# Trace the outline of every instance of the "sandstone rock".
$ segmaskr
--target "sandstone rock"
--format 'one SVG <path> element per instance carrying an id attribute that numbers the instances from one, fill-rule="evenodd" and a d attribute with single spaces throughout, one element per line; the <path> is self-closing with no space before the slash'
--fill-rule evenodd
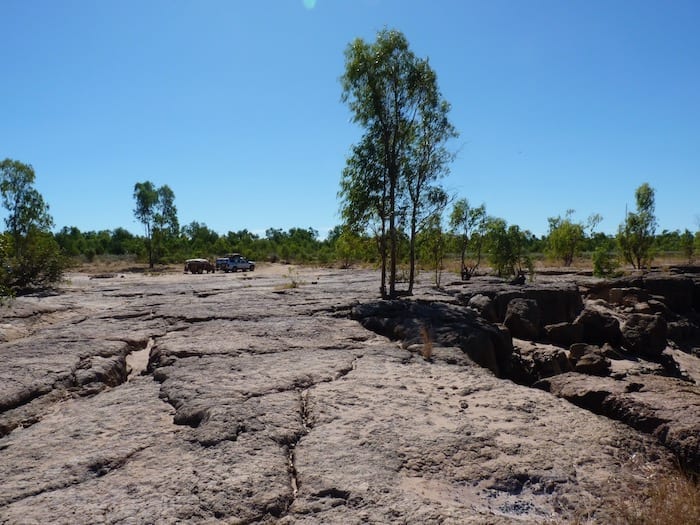
<path id="1" fill-rule="evenodd" d="M 631 314 L 622 326 L 621 330 L 624 345 L 632 352 L 638 355 L 649 357 L 658 357 L 667 345 L 667 325 L 665 320 L 661 316 L 641 314 Z"/>
<path id="2" fill-rule="evenodd" d="M 540 313 L 538 305 L 536 301 L 530 299 L 518 298 L 514 298 L 509 303 L 506 312 L 504 324 L 511 332 L 514 337 L 530 340 L 536 340 L 540 333 Z"/>
<path id="3" fill-rule="evenodd" d="M 545 339 L 555 344 L 563 346 L 569 346 L 573 344 L 581 342 L 583 338 L 584 329 L 582 324 L 564 322 L 562 323 L 552 324 L 544 326 Z"/>
<path id="4" fill-rule="evenodd" d="M 573 283 L 563 282 L 540 284 L 527 284 L 516 289 L 500 281 L 477 278 L 462 286 L 457 298 L 461 303 L 466 305 L 476 295 L 484 295 L 492 299 L 498 322 L 504 322 L 508 305 L 512 299 L 519 298 L 530 299 L 536 301 L 540 309 L 542 324 L 554 324 L 564 322 L 572 322 L 583 308 L 581 294 L 577 285 Z"/>
<path id="5" fill-rule="evenodd" d="M 574 324 L 581 326 L 583 331 L 583 341 L 590 344 L 601 345 L 605 343 L 609 343 L 615 346 L 619 344 L 621 340 L 620 323 L 608 309 L 603 305 L 599 303 L 588 302 L 583 310 L 574 322 Z"/>
<path id="6" fill-rule="evenodd" d="M 510 371 L 512 344 L 508 335 L 477 317 L 470 309 L 448 304 L 407 300 L 373 302 L 353 307 L 352 317 L 357 320 L 366 328 L 395 340 L 400 340 L 404 346 L 423 343 L 426 337 L 433 338 L 436 344 L 446 347 L 459 347 L 475 362 L 501 376 L 507 376 Z"/>
<path id="7" fill-rule="evenodd" d="M 639 303 L 646 302 L 651 299 L 651 295 L 643 289 L 635 287 L 623 288 L 613 288 L 615 287 L 609 289 L 608 301 L 609 303 L 620 306 L 633 306 Z"/>
<path id="8" fill-rule="evenodd" d="M 684 313 L 693 308 L 693 282 L 690 278 L 683 276 L 666 275 L 657 273 L 651 273 L 643 276 L 643 287 L 651 294 L 663 297 L 663 302 L 673 311 L 679 313 Z"/>
<path id="9" fill-rule="evenodd" d="M 492 299 L 485 295 L 480 294 L 476 294 L 469 299 L 468 304 L 469 307 L 477 311 L 481 317 L 482 317 L 487 321 L 493 323 L 497 323 L 499 319 Z"/>
<path id="10" fill-rule="evenodd" d="M 523 384 L 530 385 L 540 379 L 574 370 L 565 350 L 555 346 L 539 343 L 534 343 L 524 340 L 514 339 L 514 346 L 515 352 L 514 354 L 513 379 Z"/>
<path id="11" fill-rule="evenodd" d="M 17 299 L 2 322 L 20 327 L 25 335 L 0 344 L 0 420 L 8 423 L 0 443 L 0 521 L 10 523 L 453 523 L 574 522 L 582 516 L 593 523 L 615 522 L 613 499 L 639 493 L 673 465 L 674 453 L 693 466 L 697 389 L 691 382 L 653 382 L 651 367 L 639 379 L 631 369 L 622 371 L 619 380 L 565 373 L 544 380 L 573 389 L 560 378 L 583 377 L 577 388 L 584 399 L 590 391 L 607 389 L 606 399 L 619 394 L 626 403 L 590 405 L 635 425 L 601 417 L 547 393 L 502 380 L 463 357 L 481 348 L 497 364 L 512 357 L 509 337 L 502 326 L 492 326 L 443 292 L 418 284 L 414 298 L 392 311 L 376 307 L 377 272 L 299 269 L 299 287 L 288 289 L 287 268 L 261 265 L 254 274 L 213 274 L 194 280 L 182 274 L 154 276 L 129 274 L 115 281 L 73 274 L 59 296 Z M 401 336 L 402 345 L 424 345 L 420 331 L 430 319 L 434 347 L 430 362 L 348 318 L 352 310 L 375 312 L 373 318 L 391 340 Z M 124 376 L 122 358 L 149 349 L 148 375 Z M 563 349 L 537 343 L 532 357 L 544 365 L 548 354 L 558 363 Z M 633 427 L 640 425 L 655 418 L 661 423 L 647 435 Z M 644 420 L 642 405 L 652 411 Z"/>
<path id="12" fill-rule="evenodd" d="M 579 373 L 600 376 L 607 376 L 610 371 L 610 361 L 599 352 L 593 352 L 589 351 L 580 357 L 576 362 L 574 366 L 574 370 Z"/>
<path id="13" fill-rule="evenodd" d="M 602 377 L 596 378 L 576 373 L 568 373 L 544 379 L 534 385 L 572 402 L 593 412 L 617 419 L 636 429 L 654 436 L 662 443 L 674 451 L 682 464 L 692 472 L 698 472 L 700 468 L 700 406 L 698 402 L 700 391 L 698 385 L 668 377 L 651 375 L 635 376 L 620 380 Z"/>

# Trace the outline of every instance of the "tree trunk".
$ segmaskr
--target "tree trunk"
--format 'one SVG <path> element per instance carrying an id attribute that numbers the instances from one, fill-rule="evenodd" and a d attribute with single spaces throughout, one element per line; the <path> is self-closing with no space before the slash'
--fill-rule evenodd
<path id="1" fill-rule="evenodd" d="M 417 220 L 415 206 L 414 204 L 411 219 L 410 246 L 409 261 L 410 266 L 409 271 L 409 279 L 408 294 L 412 296 L 413 287 L 415 279 L 416 246 L 417 224 L 416 226 Z"/>

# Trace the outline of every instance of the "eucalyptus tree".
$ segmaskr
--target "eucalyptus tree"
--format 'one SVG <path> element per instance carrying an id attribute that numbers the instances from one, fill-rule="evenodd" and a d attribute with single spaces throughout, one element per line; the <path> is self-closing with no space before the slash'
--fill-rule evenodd
<path id="1" fill-rule="evenodd" d="M 389 215 L 387 171 L 382 161 L 382 143 L 372 139 L 371 135 L 365 134 L 360 143 L 353 146 L 352 154 L 348 159 L 341 177 L 339 196 L 342 201 L 340 213 L 346 229 L 355 232 L 368 229 L 373 235 L 380 260 L 381 276 L 380 292 L 383 298 L 387 295 L 386 288 L 388 252 L 387 232 L 389 221 Z"/>
<path id="2" fill-rule="evenodd" d="M 434 273 L 434 283 L 437 288 L 441 288 L 441 280 L 443 267 L 443 263 L 446 253 L 447 245 L 442 224 L 442 218 L 440 214 L 436 213 L 428 217 L 424 228 L 422 228 L 418 236 L 419 245 L 424 259 L 429 261 Z"/>
<path id="3" fill-rule="evenodd" d="M 456 134 L 446 117 L 450 107 L 443 99 L 437 87 L 437 79 L 427 60 L 416 58 L 403 34 L 397 31 L 385 29 L 378 32 L 375 43 L 369 43 L 359 38 L 350 43 L 345 52 L 345 72 L 341 78 L 342 100 L 348 104 L 354 122 L 364 128 L 364 135 L 353 149 L 342 176 L 339 196 L 344 200 L 341 212 L 348 225 L 354 228 L 360 224 L 375 224 L 382 267 L 382 281 L 380 290 L 383 297 L 396 295 L 397 265 L 399 254 L 399 226 L 404 212 L 408 211 L 409 223 L 413 224 L 413 210 L 417 211 L 412 236 L 413 241 L 418 227 L 418 217 L 422 212 L 431 184 L 444 170 L 448 157 L 445 153 L 444 142 Z M 389 274 L 387 291 L 387 265 Z M 418 184 L 416 177 L 423 177 Z"/>
<path id="4" fill-rule="evenodd" d="M 49 213 L 49 207 L 39 192 L 34 188 L 35 174 L 33 166 L 7 158 L 0 163 L 0 190 L 3 205 L 8 212 L 5 222 L 13 242 L 13 249 L 15 256 L 20 257 L 26 249 L 31 230 L 47 232 L 53 225 L 53 220 Z"/>
<path id="5" fill-rule="evenodd" d="M 571 266 L 575 257 L 580 253 L 585 239 L 585 232 L 584 227 L 581 223 L 577 223 L 572 220 L 574 210 L 569 208 L 563 218 L 560 216 L 548 218 L 549 227 L 548 238 L 548 250 L 552 257 L 556 259 L 560 259 L 565 267 Z"/>
<path id="6" fill-rule="evenodd" d="M 145 229 L 149 263 L 149 267 L 153 268 L 156 256 L 160 251 L 165 240 L 175 237 L 179 234 L 179 223 L 177 217 L 177 209 L 174 203 L 175 196 L 173 191 L 166 185 L 158 188 L 150 181 L 135 183 L 133 196 L 136 202 L 134 213 L 136 219 L 143 224 Z"/>
<path id="7" fill-rule="evenodd" d="M 35 174 L 32 166 L 9 158 L 0 162 L 0 193 L 2 197 L 2 203 L 8 212 L 5 222 L 8 230 L 0 242 L 0 294 L 14 293 L 33 288 L 47 286 L 59 281 L 62 275 L 65 262 L 59 247 L 50 230 L 53 225 L 53 220 L 49 213 L 49 207 L 39 192 L 34 188 Z"/>
<path id="8" fill-rule="evenodd" d="M 523 274 L 526 268 L 531 270 L 532 264 L 527 248 L 528 241 L 531 234 L 527 231 L 522 231 L 518 225 L 508 225 L 504 219 L 498 218 L 488 218 L 486 228 L 486 237 L 491 265 L 500 277 Z"/>
<path id="9" fill-rule="evenodd" d="M 587 237 L 586 230 L 589 230 L 592 236 L 595 228 L 603 218 L 598 214 L 592 214 L 588 219 L 586 224 L 575 222 L 572 219 L 575 210 L 569 208 L 563 218 L 560 216 L 548 218 L 549 228 L 549 232 L 547 238 L 547 250 L 553 258 L 560 259 L 565 267 L 571 266 L 575 257 L 580 254 L 583 248 Z"/>
<path id="10" fill-rule="evenodd" d="M 460 266 L 463 279 L 468 279 L 473 275 L 480 264 L 487 223 L 486 209 L 484 204 L 473 208 L 465 197 L 455 202 L 449 220 L 449 225 L 452 232 L 457 235 L 460 253 Z M 474 255 L 474 259 L 467 267 L 466 260 L 467 251 L 470 247 Z"/>
<path id="11" fill-rule="evenodd" d="M 419 107 L 419 119 L 416 124 L 414 140 L 409 143 L 410 147 L 406 175 L 406 191 L 408 199 L 410 238 L 409 262 L 410 260 L 408 294 L 412 293 L 413 284 L 415 279 L 416 235 L 428 222 L 432 222 L 441 215 L 449 200 L 446 192 L 436 183 L 439 178 L 447 174 L 454 156 L 445 146 L 449 139 L 457 137 L 457 132 L 448 119 L 450 105 L 442 99 L 437 87 L 436 75 L 426 61 L 420 63 L 422 80 L 425 87 L 424 97 Z"/>
<path id="12" fill-rule="evenodd" d="M 647 183 L 643 183 L 635 192 L 636 212 L 626 213 L 625 222 L 619 226 L 617 238 L 619 247 L 624 259 L 637 269 L 643 268 L 650 265 L 653 258 L 652 248 L 654 242 L 657 223 L 654 212 L 655 208 L 655 190 Z"/>

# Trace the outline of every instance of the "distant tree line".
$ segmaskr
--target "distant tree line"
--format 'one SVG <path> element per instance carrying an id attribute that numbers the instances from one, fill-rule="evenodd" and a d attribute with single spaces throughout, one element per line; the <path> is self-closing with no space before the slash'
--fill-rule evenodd
<path id="1" fill-rule="evenodd" d="M 69 264 L 107 256 L 125 257 L 149 265 L 181 263 L 188 258 L 210 258 L 236 252 L 258 261 L 349 266 L 362 264 L 379 267 L 381 297 L 411 294 L 419 268 L 430 270 L 438 287 L 445 268 L 454 269 L 466 280 L 487 266 L 501 277 L 532 273 L 536 260 L 547 257 L 565 268 L 582 256 L 590 257 L 595 275 L 611 276 L 625 263 L 637 269 L 649 268 L 657 254 L 672 252 L 690 262 L 700 248 L 700 233 L 683 230 L 656 232 L 655 191 L 645 182 L 635 192 L 636 209 L 628 213 L 614 236 L 595 231 L 602 218 L 594 213 L 585 221 L 575 221 L 573 209 L 548 219 L 548 234 L 539 237 L 501 218 L 488 215 L 485 204 L 474 206 L 465 198 L 449 194 L 441 185 L 453 157 L 446 144 L 458 134 L 449 119 L 450 106 L 438 89 L 437 76 L 426 59 L 416 58 L 402 33 L 384 28 L 373 43 L 356 38 L 345 50 L 345 73 L 341 76 L 342 98 L 364 132 L 358 143 L 353 145 L 340 179 L 339 199 L 342 222 L 323 239 L 314 228 L 268 229 L 262 236 L 244 229 L 221 234 L 196 221 L 180 226 L 173 189 L 166 185 L 158 187 L 148 180 L 134 184 L 134 217 L 143 227 L 143 235 L 136 235 L 123 228 L 83 232 L 68 225 L 55 232 L 48 205 L 34 187 L 35 173 L 31 165 L 7 158 L 0 165 L 0 192 L 6 213 L 6 230 L 0 234 L 0 297 L 56 284 Z"/>

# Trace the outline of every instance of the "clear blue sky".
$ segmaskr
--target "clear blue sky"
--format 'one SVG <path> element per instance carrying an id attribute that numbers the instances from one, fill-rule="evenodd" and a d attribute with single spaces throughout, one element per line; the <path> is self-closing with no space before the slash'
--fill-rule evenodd
<path id="1" fill-rule="evenodd" d="M 575 208 L 577 221 L 597 212 L 604 217 L 599 229 L 612 234 L 623 219 L 626 204 L 633 209 L 635 188 L 647 181 L 656 191 L 656 212 L 660 229 L 700 229 L 700 3 L 696 0 L 419 0 L 0 0 L 0 65 L 0 158 L 9 157 L 35 166 L 38 188 L 48 203 L 57 227 L 76 226 L 83 231 L 122 228 L 143 233 L 133 216 L 133 184 L 147 180 L 173 188 L 181 224 L 198 221 L 221 233 L 246 229 L 261 234 L 268 228 L 313 227 L 322 235 L 339 222 L 337 192 L 346 156 L 361 134 L 340 99 L 345 47 L 357 36 L 372 41 L 383 26 L 403 31 L 417 56 L 429 57 L 460 137 L 452 146 L 459 153 L 443 186 L 474 204 L 486 204 L 487 212 L 539 235 L 547 232 L 547 218 Z"/>

